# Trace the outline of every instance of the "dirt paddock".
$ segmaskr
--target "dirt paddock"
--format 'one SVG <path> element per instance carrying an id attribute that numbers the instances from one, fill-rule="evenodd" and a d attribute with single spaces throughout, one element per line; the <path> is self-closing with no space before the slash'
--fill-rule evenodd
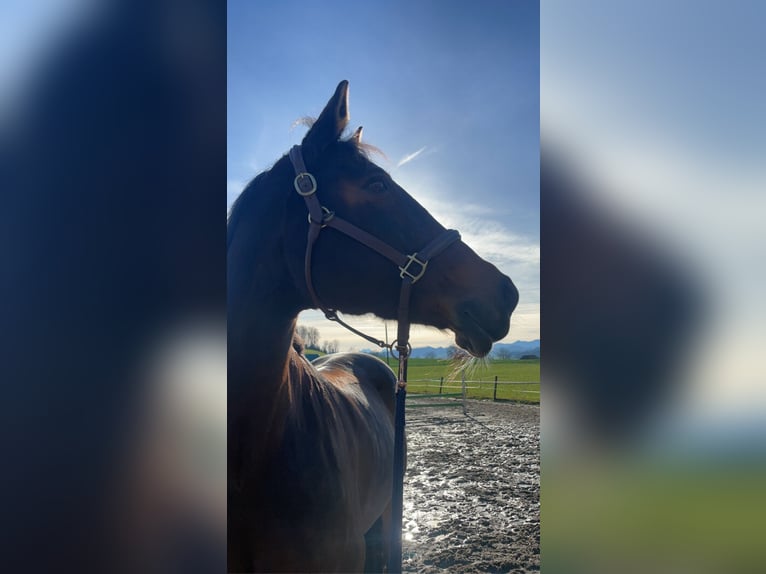
<path id="1" fill-rule="evenodd" d="M 480 572 L 517 573 L 539 571 L 540 528 L 539 523 L 539 406 L 468 400 L 468 417 L 460 407 L 407 408 L 408 467 L 404 487 L 404 504 L 403 571 L 424 573 L 449 572 L 472 573 Z M 444 403 L 445 399 L 417 399 L 415 394 L 407 398 L 410 405 L 432 402 Z"/>

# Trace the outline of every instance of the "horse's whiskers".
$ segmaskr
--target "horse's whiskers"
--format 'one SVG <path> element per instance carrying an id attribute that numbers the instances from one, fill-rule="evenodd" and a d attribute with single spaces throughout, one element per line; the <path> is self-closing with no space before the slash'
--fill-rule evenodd
<path id="1" fill-rule="evenodd" d="M 489 357 L 477 358 L 461 350 L 457 350 L 452 356 L 447 378 L 455 380 L 462 378 L 463 372 L 469 378 L 474 375 L 476 371 L 489 365 Z"/>

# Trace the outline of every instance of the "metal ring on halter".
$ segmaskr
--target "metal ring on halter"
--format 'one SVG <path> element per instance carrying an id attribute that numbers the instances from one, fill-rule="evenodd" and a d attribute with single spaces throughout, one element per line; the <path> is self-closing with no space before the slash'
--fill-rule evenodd
<path id="1" fill-rule="evenodd" d="M 338 322 L 339 318 L 337 314 L 337 310 L 331 309 L 326 309 L 328 310 L 324 310 L 325 316 L 325 318 L 331 321 Z"/>
<path id="2" fill-rule="evenodd" d="M 335 214 L 327 208 L 323 206 L 320 206 L 324 214 L 321 223 L 320 221 L 322 227 L 325 227 L 327 223 L 333 218 Z M 309 223 L 314 223 L 309 212 L 308 217 Z"/>
<path id="3" fill-rule="evenodd" d="M 313 175 L 307 172 L 301 172 L 296 175 L 294 181 L 294 186 L 298 194 L 304 197 L 310 196 L 316 192 L 317 188 L 317 183 Z M 300 183 L 304 178 L 308 178 L 311 185 L 311 188 L 305 191 L 304 192 Z"/>
<path id="4" fill-rule="evenodd" d="M 397 354 L 398 350 L 396 344 L 399 341 L 395 340 L 390 344 L 391 353 L 394 359 L 399 359 L 402 354 Z M 405 357 L 409 357 L 412 351 L 411 343 L 410 345 L 409 341 L 406 346 L 407 350 Z"/>

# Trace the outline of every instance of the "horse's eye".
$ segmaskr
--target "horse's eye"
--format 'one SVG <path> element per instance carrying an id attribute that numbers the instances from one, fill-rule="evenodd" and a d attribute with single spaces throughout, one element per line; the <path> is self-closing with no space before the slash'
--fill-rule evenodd
<path id="1" fill-rule="evenodd" d="M 382 193 L 386 191 L 387 187 L 385 182 L 380 180 L 375 180 L 367 185 L 367 190 L 373 193 Z"/>

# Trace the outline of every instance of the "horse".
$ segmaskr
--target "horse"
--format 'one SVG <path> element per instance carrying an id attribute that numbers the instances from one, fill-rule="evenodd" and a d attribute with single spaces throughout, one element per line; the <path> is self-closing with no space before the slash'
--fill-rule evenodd
<path id="1" fill-rule="evenodd" d="M 352 314 L 372 313 L 383 319 L 397 319 L 401 279 L 411 274 L 416 280 L 407 312 L 412 322 L 454 331 L 456 343 L 477 357 L 488 355 L 493 342 L 507 335 L 519 292 L 510 279 L 457 238 L 456 232 L 449 232 L 370 158 L 360 127 L 350 137 L 342 137 L 349 122 L 347 81 L 342 81 L 304 137 L 296 160 L 292 152 L 250 181 L 231 209 L 227 226 L 227 298 L 228 298 L 228 571 L 294 572 L 384 571 L 393 476 L 393 409 L 397 378 L 383 361 L 364 353 L 340 353 L 308 362 L 294 336 L 298 312 L 316 306 Z M 439 256 L 428 262 L 418 260 L 416 252 L 440 237 L 453 233 L 439 247 Z M 331 219 L 348 222 L 368 238 L 367 243 L 331 226 Z M 398 269 L 383 254 L 416 253 Z M 318 217 L 306 195 L 322 201 Z"/>

